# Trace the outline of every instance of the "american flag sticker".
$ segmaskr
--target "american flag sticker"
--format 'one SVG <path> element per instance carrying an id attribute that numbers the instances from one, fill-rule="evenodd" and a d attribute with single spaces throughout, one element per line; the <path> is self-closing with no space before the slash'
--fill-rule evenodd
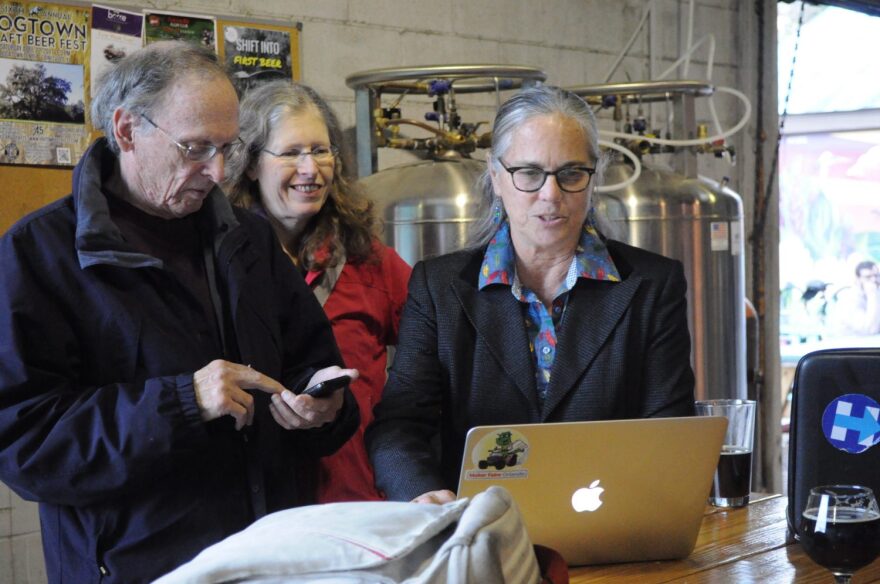
<path id="1" fill-rule="evenodd" d="M 719 222 L 710 222 L 710 246 L 712 251 L 727 251 L 730 249 L 729 236 L 729 224 L 725 221 Z"/>

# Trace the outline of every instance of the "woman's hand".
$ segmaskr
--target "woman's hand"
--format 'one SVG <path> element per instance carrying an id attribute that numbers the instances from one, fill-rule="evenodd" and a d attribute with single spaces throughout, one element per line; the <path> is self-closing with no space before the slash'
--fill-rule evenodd
<path id="1" fill-rule="evenodd" d="M 456 499 L 456 494 L 449 490 L 437 490 L 433 491 L 427 492 L 413 499 L 411 502 L 416 503 L 443 504 L 451 502 Z"/>

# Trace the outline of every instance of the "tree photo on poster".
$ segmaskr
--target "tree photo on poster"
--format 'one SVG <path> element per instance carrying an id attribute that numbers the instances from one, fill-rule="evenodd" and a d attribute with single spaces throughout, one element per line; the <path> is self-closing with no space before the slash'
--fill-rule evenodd
<path id="1" fill-rule="evenodd" d="M 61 65 L 3 59 L 0 59 L 0 85 L 0 117 L 6 119 L 85 124 L 84 102 L 81 92 L 83 86 L 82 67 L 74 65 Z M 75 86 L 78 92 L 72 91 Z"/>

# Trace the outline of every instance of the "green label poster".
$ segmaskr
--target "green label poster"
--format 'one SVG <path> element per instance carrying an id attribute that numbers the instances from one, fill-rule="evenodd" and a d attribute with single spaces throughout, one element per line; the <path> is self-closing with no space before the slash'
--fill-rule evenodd
<path id="1" fill-rule="evenodd" d="M 216 21 L 212 17 L 189 14 L 144 10 L 144 45 L 161 40 L 181 40 L 198 43 L 217 52 L 216 39 Z"/>

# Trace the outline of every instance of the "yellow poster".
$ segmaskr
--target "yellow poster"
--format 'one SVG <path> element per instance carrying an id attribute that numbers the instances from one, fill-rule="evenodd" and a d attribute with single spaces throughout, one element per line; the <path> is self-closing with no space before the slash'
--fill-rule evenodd
<path id="1" fill-rule="evenodd" d="M 0 163 L 38 165 L 74 165 L 89 144 L 88 82 L 89 78 L 89 8 L 39 2 L 16 2 L 0 1 Z"/>

